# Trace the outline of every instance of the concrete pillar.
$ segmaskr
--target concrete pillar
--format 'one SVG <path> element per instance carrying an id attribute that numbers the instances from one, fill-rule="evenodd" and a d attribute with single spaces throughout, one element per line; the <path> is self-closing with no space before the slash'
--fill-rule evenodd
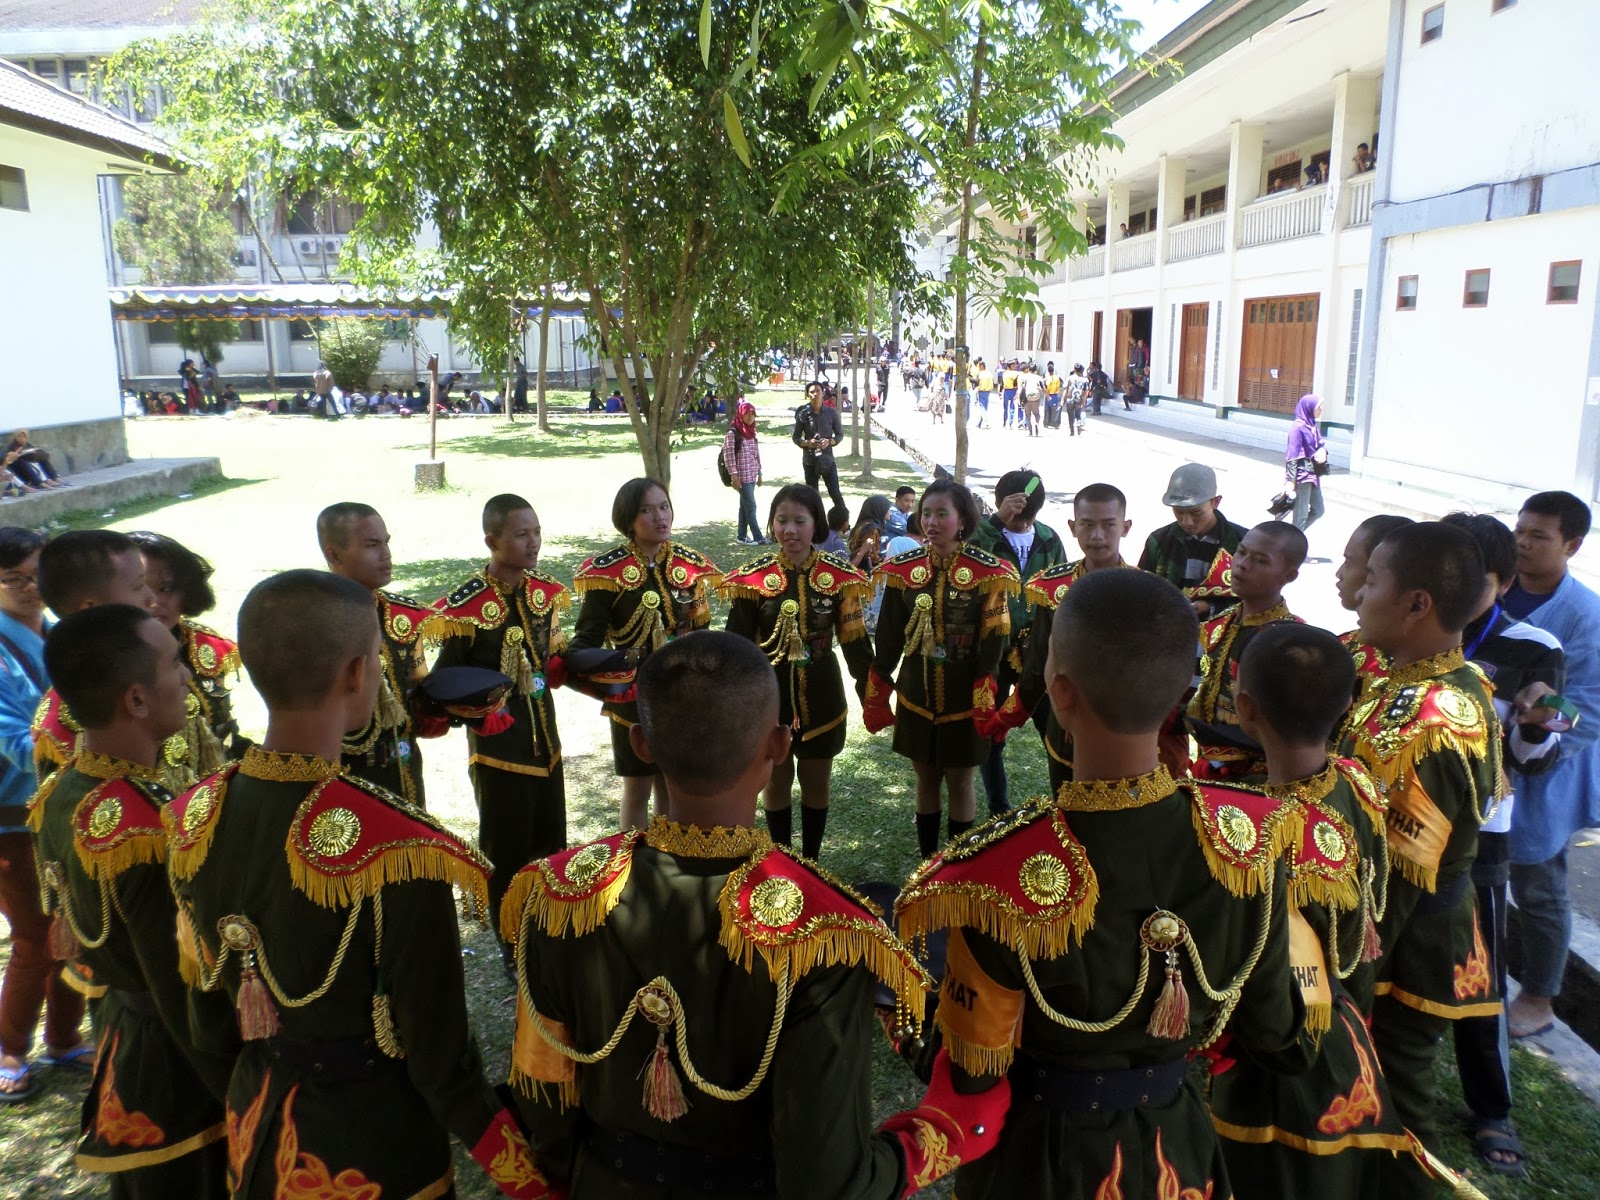
<path id="1" fill-rule="evenodd" d="M 1128 221 L 1131 195 L 1131 189 L 1127 183 L 1113 181 L 1106 187 L 1107 203 L 1107 242 L 1108 248 L 1121 238 L 1120 230 L 1122 225 Z"/>
<path id="2" fill-rule="evenodd" d="M 1175 396 L 1174 358 L 1177 347 L 1172 343 L 1178 335 L 1164 288 L 1164 272 L 1171 229 L 1182 223 L 1186 180 L 1186 159 L 1182 156 L 1164 155 L 1158 160 L 1156 245 L 1155 249 L 1152 324 L 1150 347 L 1151 390 L 1154 395 Z"/>
<path id="3" fill-rule="evenodd" d="M 1225 416 L 1227 409 L 1238 405 L 1237 384 L 1240 366 L 1242 319 L 1242 298 L 1235 293 L 1236 260 L 1241 232 L 1243 208 L 1260 195 L 1264 125 L 1234 122 L 1231 126 L 1225 221 L 1221 327 L 1214 339 L 1220 337 L 1221 357 L 1220 386 L 1214 398 L 1220 416 Z"/>
<path id="4" fill-rule="evenodd" d="M 1324 401 L 1324 419 L 1354 423 L 1354 407 L 1345 405 L 1345 371 L 1348 367 L 1348 331 L 1350 314 L 1341 281 L 1339 245 L 1349 218 L 1348 182 L 1357 145 L 1371 138 L 1377 116 L 1379 78 L 1353 75 L 1346 72 L 1334 77 L 1329 181 L 1323 238 L 1325 250 L 1315 361 L 1315 386 Z M 1363 310 L 1369 310 L 1372 297 L 1364 296 Z M 1358 232 L 1349 236 L 1360 237 L 1370 235 Z"/>
<path id="5" fill-rule="evenodd" d="M 1353 76 L 1345 72 L 1334 79 L 1334 113 L 1331 141 L 1330 166 L 1330 191 L 1337 192 L 1354 172 L 1353 162 L 1357 146 L 1364 142 L 1370 144 L 1377 127 L 1381 78 L 1377 76 Z M 1342 205 L 1340 212 L 1341 225 L 1348 217 L 1348 205 Z"/>

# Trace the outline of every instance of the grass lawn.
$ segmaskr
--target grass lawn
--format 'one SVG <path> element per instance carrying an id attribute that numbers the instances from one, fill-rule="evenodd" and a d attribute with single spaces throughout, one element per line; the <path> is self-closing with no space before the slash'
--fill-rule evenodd
<path id="1" fill-rule="evenodd" d="M 583 558 L 615 542 L 608 511 L 616 486 L 639 472 L 640 463 L 627 418 L 557 413 L 547 434 L 526 419 L 509 426 L 497 417 L 441 420 L 438 431 L 449 487 L 421 496 L 412 490 L 412 465 L 427 458 L 427 424 L 420 419 L 370 418 L 331 422 L 247 412 L 224 418 L 163 418 L 129 423 L 130 450 L 137 456 L 220 455 L 226 478 L 200 487 L 187 501 L 165 499 L 74 517 L 69 525 L 157 530 L 181 539 L 213 561 L 219 605 L 208 621 L 231 635 L 239 603 L 252 584 L 280 569 L 321 565 L 314 538 L 314 516 L 325 504 L 349 498 L 371 502 L 384 514 L 393 538 L 396 589 L 430 601 L 482 563 L 479 511 L 488 496 L 507 490 L 531 499 L 543 519 L 543 567 L 567 579 Z M 850 880 L 899 880 L 915 866 L 910 773 L 891 753 L 887 736 L 872 738 L 853 719 L 846 749 L 836 763 L 833 814 L 822 858 L 825 864 Z M 1600 1173 L 1600 1117 L 1550 1066 L 1517 1051 L 1518 1123 L 1537 1160 L 1529 1180 L 1515 1186 L 1475 1179 L 1493 1198 L 1588 1195 Z M 0 1111 L 6 1197 L 88 1197 L 104 1191 L 72 1166 L 72 1149 L 85 1079 L 46 1073 L 46 1093 L 31 1104 Z M 720 485 L 714 462 L 720 430 L 686 431 L 673 465 L 678 538 L 730 568 L 749 554 L 735 543 L 736 495 Z M 566 756 L 570 826 L 574 840 L 600 836 L 615 828 L 617 792 L 610 766 L 609 733 L 594 701 L 562 690 L 557 704 Z M 505 1078 L 514 1008 L 491 936 L 479 927 L 463 927 L 470 1006 L 494 1079 Z M 475 836 L 475 813 L 465 771 L 465 736 L 458 731 L 426 745 L 428 807 L 465 837 Z M 757 393 L 766 476 L 762 506 L 779 484 L 799 478 L 799 451 L 788 441 L 798 390 Z M 1041 794 L 1048 785 L 1038 739 L 1018 734 L 1008 752 L 1013 799 Z M 921 1089 L 881 1045 L 873 1062 L 876 1099 L 881 1116 L 916 1100 Z M 877 492 L 920 478 L 892 444 L 874 443 Z M 459 1195 L 481 1199 L 495 1194 L 480 1170 L 458 1150 Z M 246 684 L 237 693 L 236 709 L 247 730 L 259 733 L 265 715 Z M 855 462 L 841 458 L 841 478 L 853 510 L 866 495 Z M 1463 1138 L 1452 1138 L 1447 1158 L 1458 1167 L 1474 1161 Z M 1446 1111 L 1460 1107 L 1459 1091 L 1446 1091 Z"/>

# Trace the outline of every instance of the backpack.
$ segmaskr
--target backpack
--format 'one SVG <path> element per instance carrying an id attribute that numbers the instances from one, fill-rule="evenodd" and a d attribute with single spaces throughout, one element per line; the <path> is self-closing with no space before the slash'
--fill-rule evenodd
<path id="1" fill-rule="evenodd" d="M 724 441 L 723 449 L 717 456 L 717 470 L 722 483 L 725 487 L 734 488 L 738 486 L 734 480 L 726 462 L 726 452 L 729 441 L 738 436 L 734 430 L 730 430 Z"/>

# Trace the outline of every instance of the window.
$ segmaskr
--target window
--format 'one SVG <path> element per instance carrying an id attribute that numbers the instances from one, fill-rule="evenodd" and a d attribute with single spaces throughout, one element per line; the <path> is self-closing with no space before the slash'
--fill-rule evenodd
<path id="1" fill-rule="evenodd" d="M 1547 294 L 1547 304 L 1573 304 L 1577 302 L 1581 270 L 1581 261 L 1565 261 L 1550 264 Z"/>
<path id="2" fill-rule="evenodd" d="M 1418 294 L 1418 278 L 1415 274 L 1399 277 L 1397 293 L 1396 309 L 1400 311 L 1408 311 L 1416 309 Z"/>
<path id="3" fill-rule="evenodd" d="M 411 321 L 406 318 L 393 318 L 384 320 L 385 335 L 386 340 L 404 343 L 409 343 L 411 339 Z"/>
<path id="4" fill-rule="evenodd" d="M 1022 230 L 1022 242 L 1026 252 L 1026 257 L 1031 260 L 1038 260 L 1038 239 L 1037 226 L 1029 225 Z"/>
<path id="5" fill-rule="evenodd" d="M 177 345 L 176 327 L 171 321 L 156 321 L 148 323 L 145 327 L 147 331 L 147 341 L 149 345 Z"/>
<path id="6" fill-rule="evenodd" d="M 59 59 L 37 59 L 32 62 L 33 72 L 41 78 L 59 86 L 61 76 Z"/>
<path id="7" fill-rule="evenodd" d="M 0 165 L 0 207 L 20 211 L 29 211 L 27 192 L 25 172 L 20 168 Z"/>
<path id="8" fill-rule="evenodd" d="M 316 332 L 311 322 L 303 319 L 291 319 L 288 328 L 289 340 L 303 342 L 316 340 Z"/>
<path id="9" fill-rule="evenodd" d="M 1183 220 L 1186 221 L 1192 220 L 1196 215 L 1197 203 L 1197 197 L 1193 195 L 1185 196 L 1183 208 Z"/>
<path id="10" fill-rule="evenodd" d="M 1468 270 L 1465 275 L 1463 298 L 1463 307 L 1486 307 L 1488 303 L 1490 278 L 1490 269 Z"/>
<path id="11" fill-rule="evenodd" d="M 86 59 L 66 59 L 64 63 L 65 80 L 67 89 L 75 95 L 86 96 L 89 90 L 89 65 Z"/>
<path id="12" fill-rule="evenodd" d="M 1426 44 L 1442 38 L 1444 27 L 1444 4 L 1439 4 L 1423 12 L 1421 18 L 1421 33 L 1420 40 L 1421 44 Z"/>
<path id="13" fill-rule="evenodd" d="M 1226 184 L 1200 192 L 1200 215 L 1203 217 L 1222 213 L 1226 206 Z"/>
<path id="14" fill-rule="evenodd" d="M 1299 158 L 1268 171 L 1266 193 L 1270 195 L 1283 191 L 1296 189 L 1299 185 L 1301 173 L 1301 165 Z"/>

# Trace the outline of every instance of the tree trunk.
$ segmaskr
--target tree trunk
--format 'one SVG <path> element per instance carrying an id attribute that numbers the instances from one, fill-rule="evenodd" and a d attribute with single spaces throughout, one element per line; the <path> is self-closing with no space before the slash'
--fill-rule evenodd
<path id="1" fill-rule="evenodd" d="M 970 177 L 963 181 L 956 256 L 955 291 L 955 428 L 956 442 L 954 472 L 957 481 L 964 483 L 967 475 L 969 390 L 968 385 L 968 363 L 970 356 L 968 341 L 968 257 L 970 233 L 974 207 L 974 186 Z M 970 92 L 965 137 L 965 152 L 970 155 L 975 145 L 987 44 L 981 13 L 973 58 L 973 78 Z"/>
<path id="2" fill-rule="evenodd" d="M 553 298 L 553 285 L 547 283 L 544 292 L 539 327 L 540 342 L 536 384 L 536 395 L 538 428 L 546 433 L 549 429 L 547 381 L 548 367 L 548 334 L 551 317 L 550 310 Z"/>
<path id="3" fill-rule="evenodd" d="M 861 471 L 861 482 L 870 482 L 872 478 L 872 441 L 871 428 L 872 410 L 870 395 L 877 376 L 876 365 L 878 355 L 875 351 L 868 360 L 868 395 L 863 417 L 864 429 Z M 874 340 L 875 317 L 874 306 L 874 278 L 869 274 L 867 289 L 867 318 L 865 332 L 867 345 L 874 351 L 878 349 Z"/>
<path id="4" fill-rule="evenodd" d="M 860 384 L 860 370 L 861 348 L 859 341 L 861 325 L 858 313 L 853 313 L 853 325 L 851 343 L 851 384 L 852 402 L 850 431 L 851 457 L 856 459 L 859 455 L 859 434 L 860 414 L 864 400 L 863 394 Z"/>
<path id="5" fill-rule="evenodd" d="M 505 379 L 502 391 L 502 412 L 508 423 L 514 423 L 513 390 L 513 383 L 515 375 L 516 341 L 518 324 L 516 311 L 513 306 L 510 316 L 510 340 L 508 344 Z"/>

